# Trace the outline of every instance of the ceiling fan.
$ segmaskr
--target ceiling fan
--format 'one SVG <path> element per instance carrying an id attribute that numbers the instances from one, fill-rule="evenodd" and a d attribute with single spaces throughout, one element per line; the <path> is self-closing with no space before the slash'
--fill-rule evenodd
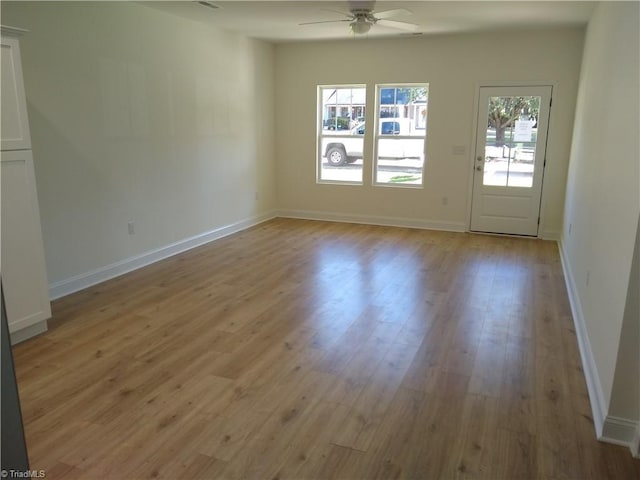
<path id="1" fill-rule="evenodd" d="M 352 8 L 349 13 L 333 10 L 326 10 L 343 15 L 345 19 L 322 21 L 318 21 L 301 23 L 298 25 L 308 25 L 341 22 L 349 22 L 350 31 L 355 35 L 360 35 L 368 33 L 372 26 L 377 25 L 408 31 L 415 31 L 420 27 L 416 24 L 388 19 L 398 16 L 403 16 L 413 14 L 409 10 L 403 9 L 396 9 L 377 12 L 369 8 Z"/>

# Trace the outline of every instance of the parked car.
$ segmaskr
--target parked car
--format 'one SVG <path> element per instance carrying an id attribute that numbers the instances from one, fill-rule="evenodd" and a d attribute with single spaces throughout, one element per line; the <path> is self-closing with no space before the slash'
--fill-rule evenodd
<path id="1" fill-rule="evenodd" d="M 333 166 L 341 166 L 362 159 L 363 139 L 367 123 L 363 122 L 349 131 L 335 136 L 327 136 L 322 139 L 322 152 L 328 163 Z M 422 159 L 424 155 L 424 142 L 418 142 L 419 136 L 415 139 L 386 141 L 382 138 L 378 143 L 377 158 L 392 159 Z M 398 135 L 409 136 L 416 132 L 411 128 L 410 119 L 391 118 L 393 119 L 382 119 L 379 124 L 380 136 L 393 136 Z"/>

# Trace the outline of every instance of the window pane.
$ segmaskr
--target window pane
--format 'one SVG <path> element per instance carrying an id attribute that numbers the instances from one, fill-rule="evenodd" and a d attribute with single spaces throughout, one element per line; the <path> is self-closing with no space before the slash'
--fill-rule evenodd
<path id="1" fill-rule="evenodd" d="M 321 126 L 319 134 L 318 167 L 318 181 L 362 183 L 363 175 L 362 159 L 364 143 L 364 127 L 366 92 L 366 87 L 346 86 L 344 87 L 320 87 L 321 101 L 319 116 L 321 120 Z"/>
<path id="2" fill-rule="evenodd" d="M 423 138 L 411 139 L 382 138 L 378 140 L 377 171 L 376 182 L 381 183 L 404 184 L 422 184 L 424 142 Z"/>
<path id="3" fill-rule="evenodd" d="M 392 185 L 422 185 L 423 175 L 425 143 L 427 122 L 428 84 L 421 85 L 391 86 L 379 87 L 377 111 L 379 115 L 376 136 L 376 149 L 375 182 Z"/>
<path id="4" fill-rule="evenodd" d="M 534 164 L 537 135 L 537 118 L 540 102 L 540 97 L 536 96 L 526 97 L 490 97 L 488 109 L 488 124 L 486 133 L 485 154 L 485 163 L 483 179 L 483 185 L 532 188 L 533 182 Z"/>

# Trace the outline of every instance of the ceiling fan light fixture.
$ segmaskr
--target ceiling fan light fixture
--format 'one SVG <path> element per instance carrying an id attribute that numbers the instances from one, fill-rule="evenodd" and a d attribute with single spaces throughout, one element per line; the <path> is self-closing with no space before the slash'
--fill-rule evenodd
<path id="1" fill-rule="evenodd" d="M 364 34 L 368 33 L 371 27 L 371 23 L 366 20 L 367 19 L 362 18 L 358 18 L 350 24 L 350 29 L 353 34 L 357 35 Z"/>

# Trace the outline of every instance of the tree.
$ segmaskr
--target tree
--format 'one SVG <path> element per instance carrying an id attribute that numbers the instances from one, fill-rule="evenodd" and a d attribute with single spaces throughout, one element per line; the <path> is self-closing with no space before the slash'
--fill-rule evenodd
<path id="1" fill-rule="evenodd" d="M 414 102 L 418 100 L 424 100 L 427 98 L 428 90 L 426 87 L 414 87 L 410 88 L 403 88 L 399 90 L 406 92 L 408 99 L 408 103 Z"/>
<path id="2" fill-rule="evenodd" d="M 381 89 L 381 104 L 386 105 L 391 105 L 408 104 L 418 100 L 425 100 L 427 97 L 428 91 L 426 87 L 390 87 Z"/>
<path id="3" fill-rule="evenodd" d="M 539 109 L 540 97 L 532 96 L 528 97 L 490 97 L 488 116 L 488 121 L 489 127 L 495 128 L 496 133 L 495 146 L 502 146 L 505 142 L 505 133 L 506 129 L 513 126 L 515 121 L 522 117 L 532 120 L 537 121 Z"/>

